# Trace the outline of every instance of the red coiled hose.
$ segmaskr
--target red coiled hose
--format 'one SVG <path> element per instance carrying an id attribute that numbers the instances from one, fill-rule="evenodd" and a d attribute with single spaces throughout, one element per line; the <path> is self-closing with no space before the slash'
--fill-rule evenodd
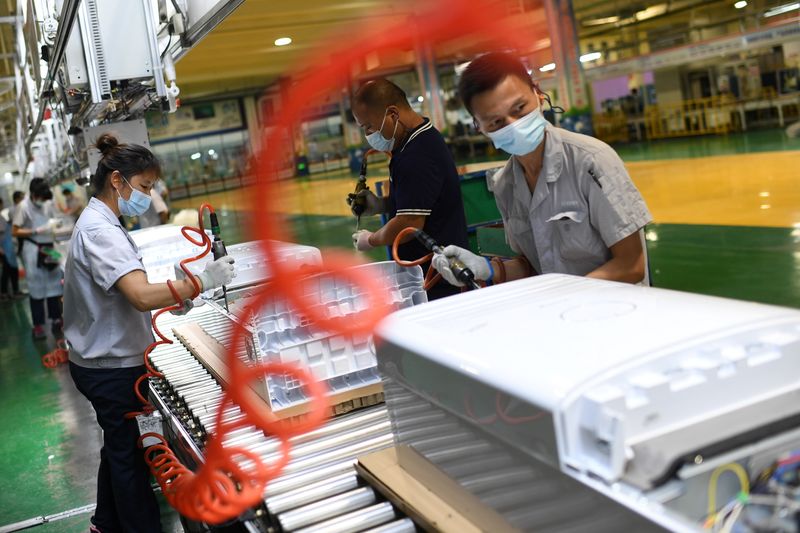
<path id="1" fill-rule="evenodd" d="M 152 413 L 154 409 L 142 392 L 141 387 L 150 377 L 160 378 L 164 375 L 154 369 L 150 361 L 149 355 L 157 346 L 174 343 L 162 334 L 157 326 L 156 321 L 163 313 L 182 309 L 183 302 L 170 279 L 167 284 L 177 304 L 159 310 L 152 315 L 151 322 L 153 329 L 158 339 L 148 346 L 144 353 L 144 362 L 147 372 L 138 378 L 135 383 L 134 390 L 136 396 L 143 405 L 142 410 L 128 413 L 124 416 L 130 419 L 140 415 Z M 199 295 L 201 288 L 197 280 L 187 267 L 188 263 L 196 261 L 206 256 L 211 251 L 211 242 L 204 229 L 203 214 L 206 209 L 210 214 L 215 211 L 208 203 L 202 203 L 198 210 L 198 227 L 184 226 L 180 229 L 182 234 L 193 245 L 205 247 L 198 255 L 184 259 L 180 263 L 181 268 L 193 285 L 194 289 L 191 299 L 195 299 Z M 192 237 L 191 233 L 199 235 L 199 239 Z"/>
<path id="2" fill-rule="evenodd" d="M 45 354 L 41 358 L 43 366 L 51 369 L 55 368 L 60 364 L 64 364 L 68 362 L 69 358 L 69 348 L 67 342 L 63 339 L 56 340 L 56 348 L 52 351 Z"/>
<path id="3" fill-rule="evenodd" d="M 254 366 L 245 366 L 231 353 L 226 356 L 231 377 L 216 417 L 217 431 L 209 437 L 205 451 L 205 462 L 196 473 L 183 465 L 162 436 L 154 433 L 146 433 L 138 439 L 141 448 L 146 437 L 154 437 L 161 442 L 145 449 L 145 460 L 169 504 L 185 517 L 194 520 L 214 524 L 234 518 L 260 502 L 268 482 L 279 475 L 289 460 L 291 437 L 313 430 L 323 422 L 328 411 L 325 387 L 306 371 L 293 365 L 272 362 Z M 263 378 L 267 374 L 289 375 L 302 383 L 311 399 L 311 410 L 301 421 L 283 422 L 264 410 L 263 404 L 247 393 L 250 381 Z M 253 425 L 280 440 L 278 460 L 267 466 L 259 456 L 243 448 L 223 446 L 226 436 L 235 430 Z M 157 346 L 173 343 L 159 331 L 156 321 L 163 312 L 181 309 L 183 301 L 169 280 L 168 284 L 177 303 L 154 313 L 152 320 L 153 328 L 158 338 L 143 352 L 147 372 L 136 381 L 135 393 L 144 406 L 143 411 L 126 414 L 128 418 L 151 412 L 153 408 L 143 395 L 140 387 L 149 377 L 164 377 L 151 366 L 149 355 Z M 180 262 L 181 267 L 195 286 L 193 298 L 199 294 L 200 286 L 187 267 L 188 263 L 199 260 L 210 252 L 211 243 L 203 227 L 203 211 L 214 212 L 212 207 L 204 203 L 199 210 L 198 228 L 184 226 L 181 231 L 185 238 L 197 246 L 205 246 L 200 254 Z M 246 416 L 237 421 L 229 422 L 222 420 L 222 413 L 235 402 Z M 192 238 L 191 233 L 200 235 L 199 239 Z"/>

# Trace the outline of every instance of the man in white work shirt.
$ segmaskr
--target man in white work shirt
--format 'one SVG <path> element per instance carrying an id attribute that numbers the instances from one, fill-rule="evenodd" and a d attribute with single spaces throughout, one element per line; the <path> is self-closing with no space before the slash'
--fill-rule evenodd
<path id="1" fill-rule="evenodd" d="M 449 269 L 448 258 L 457 257 L 473 271 L 477 279 L 484 280 L 489 284 L 520 279 L 536 273 L 563 273 L 624 282 L 649 284 L 643 228 L 652 218 L 643 199 L 630 178 L 620 158 L 610 146 L 594 138 L 553 127 L 542 116 L 543 101 L 549 101 L 532 81 L 525 67 L 516 57 L 502 53 L 490 53 L 477 58 L 465 70 L 459 82 L 459 94 L 480 130 L 490 137 L 496 147 L 513 155 L 507 164 L 488 180 L 504 222 L 508 243 L 520 256 L 507 262 L 496 258 L 490 261 L 461 248 L 449 246 L 432 263 L 451 284 L 460 284 Z"/>

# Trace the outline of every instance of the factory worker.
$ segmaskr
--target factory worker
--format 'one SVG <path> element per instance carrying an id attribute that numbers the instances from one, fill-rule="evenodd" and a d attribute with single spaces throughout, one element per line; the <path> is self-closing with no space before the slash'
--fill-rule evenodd
<path id="1" fill-rule="evenodd" d="M 468 245 L 466 222 L 458 175 L 452 156 L 441 134 L 433 126 L 429 119 L 421 116 L 412 109 L 403 90 L 388 80 L 378 79 L 364 84 L 354 96 L 352 112 L 357 123 L 362 128 L 371 147 L 377 150 L 391 153 L 389 196 L 379 198 L 369 190 L 359 193 L 367 199 L 364 215 L 388 214 L 389 222 L 375 232 L 363 230 L 353 235 L 354 246 L 362 252 L 374 247 L 391 245 L 401 230 L 410 227 L 422 229 L 441 245 L 451 244 L 463 247 Z M 417 260 L 429 252 L 411 236 L 397 248 L 401 260 Z M 461 292 L 459 288 L 442 280 L 428 291 L 428 298 L 432 300 Z"/>
<path id="2" fill-rule="evenodd" d="M 166 283 L 152 284 L 148 282 L 138 249 L 119 220 L 120 215 L 139 216 L 149 207 L 151 188 L 159 178 L 160 168 L 158 160 L 147 148 L 136 145 L 120 144 L 113 135 L 104 134 L 95 143 L 102 156 L 92 179 L 94 194 L 75 225 L 65 271 L 65 335 L 70 345 L 70 372 L 78 389 L 93 405 L 103 436 L 97 487 L 97 507 L 91 520 L 93 531 L 108 532 L 120 531 L 149 533 L 161 531 L 158 505 L 150 486 L 148 469 L 137 446 L 138 430 L 135 420 L 123 418 L 126 413 L 139 410 L 141 405 L 134 394 L 134 383 L 145 371 L 142 352 L 153 342 L 150 311 L 174 304 L 174 299 Z M 233 258 L 224 257 L 209 263 L 198 279 L 203 291 L 229 283 L 234 275 Z M 194 291 L 189 279 L 176 281 L 175 286 L 181 298 L 189 298 Z"/>
<path id="3" fill-rule="evenodd" d="M 563 273 L 624 282 L 649 284 L 643 229 L 652 219 L 644 200 L 630 178 L 620 158 L 612 148 L 597 139 L 554 127 L 543 118 L 542 109 L 545 98 L 532 81 L 524 65 L 514 56 L 503 53 L 490 53 L 477 58 L 464 71 L 459 82 L 459 91 L 462 101 L 475 120 L 477 127 L 493 141 L 495 147 L 512 155 L 504 167 L 492 176 L 489 182 L 504 223 L 508 244 L 521 256 L 505 262 L 496 258 L 490 261 L 459 247 L 447 247 L 443 254 L 434 258 L 433 264 L 452 284 L 458 283 L 448 266 L 448 257 L 457 257 L 475 273 L 476 278 L 493 283 L 515 280 L 537 273 Z"/>
<path id="4" fill-rule="evenodd" d="M 33 336 L 37 339 L 45 339 L 45 302 L 54 332 L 59 333 L 63 325 L 60 298 L 63 292 L 62 283 L 63 274 L 58 255 L 54 248 L 54 232 L 58 224 L 52 200 L 53 194 L 48 184 L 41 178 L 33 178 L 29 186 L 29 195 L 15 208 L 13 222 L 13 236 L 22 239 L 21 256 L 24 266 L 30 296 L 29 300 L 33 325 Z"/>

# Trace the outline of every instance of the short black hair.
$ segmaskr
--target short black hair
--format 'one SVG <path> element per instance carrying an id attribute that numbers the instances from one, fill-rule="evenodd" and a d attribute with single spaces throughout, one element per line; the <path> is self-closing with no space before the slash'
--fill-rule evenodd
<path id="1" fill-rule="evenodd" d="M 21 201 L 24 197 L 24 192 L 22 191 L 14 191 L 12 196 L 12 200 L 15 202 Z"/>
<path id="2" fill-rule="evenodd" d="M 100 152 L 102 156 L 98 164 L 97 169 L 92 178 L 92 183 L 95 196 L 101 194 L 105 188 L 109 176 L 115 170 L 119 171 L 126 179 L 134 175 L 149 171 L 154 172 L 160 178 L 161 168 L 158 158 L 147 148 L 140 145 L 120 143 L 116 136 L 110 133 L 104 133 L 95 141 L 95 146 Z"/>
<path id="3" fill-rule="evenodd" d="M 353 103 L 357 103 L 365 106 L 370 109 L 378 109 L 382 110 L 390 105 L 394 105 L 405 108 L 410 108 L 406 93 L 398 86 L 392 82 L 383 78 L 373 80 L 369 81 L 360 87 L 354 96 Z"/>
<path id="4" fill-rule="evenodd" d="M 468 111 L 472 113 L 471 101 L 476 95 L 493 89 L 509 76 L 514 76 L 530 84 L 532 88 L 536 88 L 527 69 L 520 59 L 508 53 L 492 52 L 480 56 L 471 62 L 463 72 L 458 83 L 458 92 L 461 100 Z"/>
<path id="5" fill-rule="evenodd" d="M 50 187 L 44 178 L 33 178 L 30 183 L 29 190 L 31 198 L 36 197 L 40 198 L 44 200 L 51 200 L 53 196 Z"/>

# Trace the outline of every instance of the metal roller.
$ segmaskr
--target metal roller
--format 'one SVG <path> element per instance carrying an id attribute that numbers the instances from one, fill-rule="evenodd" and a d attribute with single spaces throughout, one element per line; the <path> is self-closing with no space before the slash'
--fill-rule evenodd
<path id="1" fill-rule="evenodd" d="M 269 512 L 276 515 L 301 506 L 349 491 L 358 487 L 358 479 L 354 472 L 347 472 L 347 473 L 334 476 L 319 482 L 310 484 L 299 489 L 275 496 L 265 498 L 265 504 Z"/>
<path id="2" fill-rule="evenodd" d="M 375 528 L 364 531 L 363 533 L 416 533 L 417 529 L 413 521 L 408 518 L 395 521 Z"/>
<path id="3" fill-rule="evenodd" d="M 376 495 L 371 487 L 362 487 L 298 508 L 280 515 L 278 519 L 284 531 L 291 531 L 314 524 L 339 515 L 360 509 L 375 503 Z"/>
<path id="4" fill-rule="evenodd" d="M 396 518 L 396 513 L 391 503 L 384 502 L 325 521 L 297 531 L 297 533 L 356 533 L 372 527 L 384 524 Z"/>

